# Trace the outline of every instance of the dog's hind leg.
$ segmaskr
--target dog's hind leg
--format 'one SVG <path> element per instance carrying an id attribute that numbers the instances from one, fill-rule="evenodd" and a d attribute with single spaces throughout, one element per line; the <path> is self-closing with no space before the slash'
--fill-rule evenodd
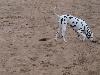
<path id="1" fill-rule="evenodd" d="M 63 24 L 62 29 L 62 35 L 64 42 L 67 42 L 65 38 L 66 32 L 66 26 L 67 25 Z"/>

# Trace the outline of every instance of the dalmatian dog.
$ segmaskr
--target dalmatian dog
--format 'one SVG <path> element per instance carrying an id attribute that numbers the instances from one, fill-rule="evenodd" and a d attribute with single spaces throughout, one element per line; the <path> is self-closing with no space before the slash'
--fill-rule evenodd
<path id="1" fill-rule="evenodd" d="M 67 25 L 70 25 L 77 34 L 80 40 L 81 39 L 83 41 L 89 39 L 91 41 L 93 41 L 93 34 L 90 29 L 88 25 L 85 21 L 74 16 L 68 14 L 64 15 L 61 15 L 61 16 L 57 14 L 55 12 L 55 16 L 56 14 L 58 18 L 59 27 L 58 25 L 58 31 L 57 31 L 55 39 L 57 40 L 57 38 L 63 38 L 64 41 L 67 42 L 65 38 L 66 30 Z"/>

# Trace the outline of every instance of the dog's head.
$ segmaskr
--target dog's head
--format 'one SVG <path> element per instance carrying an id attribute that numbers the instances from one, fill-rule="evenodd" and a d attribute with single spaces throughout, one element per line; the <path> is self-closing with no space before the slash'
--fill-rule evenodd
<path id="1" fill-rule="evenodd" d="M 92 32 L 88 32 L 87 37 L 90 41 L 93 41 L 93 33 Z"/>

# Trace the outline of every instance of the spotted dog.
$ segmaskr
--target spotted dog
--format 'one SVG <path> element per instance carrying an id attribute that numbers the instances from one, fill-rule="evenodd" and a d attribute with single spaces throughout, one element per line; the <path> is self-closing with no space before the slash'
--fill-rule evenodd
<path id="1" fill-rule="evenodd" d="M 93 34 L 90 29 L 86 22 L 83 20 L 78 18 L 71 15 L 63 15 L 59 16 L 59 15 L 55 13 L 58 17 L 58 21 L 59 25 L 58 30 L 56 34 L 56 38 L 55 38 L 57 41 L 57 38 L 63 38 L 64 41 L 67 42 L 65 38 L 65 36 L 66 32 L 65 34 L 67 25 L 70 25 L 73 29 L 76 33 L 77 32 L 79 38 L 84 41 L 84 40 L 89 39 L 91 41 L 93 41 Z"/>

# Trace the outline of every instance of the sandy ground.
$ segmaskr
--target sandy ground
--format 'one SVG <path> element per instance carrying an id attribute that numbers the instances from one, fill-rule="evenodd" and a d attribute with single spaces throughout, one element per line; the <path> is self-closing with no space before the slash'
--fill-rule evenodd
<path id="1" fill-rule="evenodd" d="M 0 0 L 0 75 L 100 75 L 100 0 Z M 57 7 L 56 12 L 59 14 L 69 13 L 73 15 L 83 19 L 86 20 L 94 34 L 97 41 L 96 43 L 90 42 L 89 41 L 83 42 L 77 39 L 76 34 L 70 27 L 68 27 L 67 34 L 67 43 L 64 43 L 60 38 L 58 41 L 54 41 L 55 33 L 57 30 L 57 22 L 56 17 L 53 13 L 53 9 L 56 5 Z"/>

